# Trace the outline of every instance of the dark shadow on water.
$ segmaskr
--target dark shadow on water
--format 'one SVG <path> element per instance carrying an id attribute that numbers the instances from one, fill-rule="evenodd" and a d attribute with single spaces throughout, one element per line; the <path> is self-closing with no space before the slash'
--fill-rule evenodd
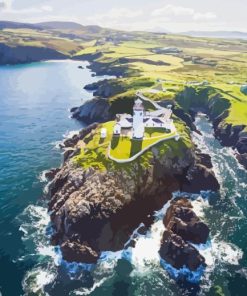
<path id="1" fill-rule="evenodd" d="M 132 139 L 131 142 L 131 146 L 130 157 L 134 156 L 136 154 L 141 151 L 142 147 L 142 140 Z"/>
<path id="2" fill-rule="evenodd" d="M 177 284 L 180 288 L 182 293 L 181 295 L 194 296 L 195 296 L 199 295 L 200 289 L 201 291 L 199 284 L 197 284 L 191 283 L 185 280 L 179 280 L 178 279 Z"/>
<path id="3" fill-rule="evenodd" d="M 82 288 L 89 289 L 93 287 L 94 282 L 93 278 L 90 273 L 91 272 L 85 271 L 78 271 L 78 275 L 76 272 L 72 275 L 75 276 L 75 279 L 71 279 L 69 275 L 68 270 L 62 266 L 61 265 L 58 269 L 58 274 L 55 280 L 49 284 L 45 286 L 45 292 L 47 292 L 50 296 L 54 296 L 69 295 L 70 292 L 74 290 Z M 80 279 L 83 278 L 83 281 Z"/>
<path id="4" fill-rule="evenodd" d="M 133 269 L 130 263 L 127 261 L 123 259 L 119 259 L 116 268 L 116 279 L 114 283 L 113 288 L 112 295 L 115 296 L 126 296 L 130 295 L 129 292 L 129 290 L 131 282 L 129 275 Z"/>

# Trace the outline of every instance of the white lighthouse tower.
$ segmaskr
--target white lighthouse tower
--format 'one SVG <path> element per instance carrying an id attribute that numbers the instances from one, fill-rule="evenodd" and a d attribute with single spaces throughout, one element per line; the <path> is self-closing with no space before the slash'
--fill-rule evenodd
<path id="1" fill-rule="evenodd" d="M 145 131 L 144 124 L 144 108 L 141 100 L 139 99 L 138 98 L 135 102 L 133 109 L 133 138 L 138 139 L 142 139 L 144 135 L 144 129 Z"/>

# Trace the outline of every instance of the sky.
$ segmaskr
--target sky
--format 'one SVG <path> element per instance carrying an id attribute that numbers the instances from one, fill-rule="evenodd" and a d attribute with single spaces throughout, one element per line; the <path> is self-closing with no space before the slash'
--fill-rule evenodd
<path id="1" fill-rule="evenodd" d="M 84 25 L 99 25 L 103 27 L 125 30 L 141 30 L 146 31 L 169 32 L 202 31 L 212 31 L 225 30 L 230 31 L 234 30 L 247 32 L 247 0 L 167 0 L 90 0 L 0 0 L 0 20 L 5 20 L 35 23 L 45 21 L 72 21 L 80 23 Z"/>

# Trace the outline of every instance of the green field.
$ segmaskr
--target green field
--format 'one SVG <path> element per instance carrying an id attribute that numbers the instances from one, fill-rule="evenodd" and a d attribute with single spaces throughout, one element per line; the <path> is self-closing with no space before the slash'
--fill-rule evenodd
<path id="1" fill-rule="evenodd" d="M 107 95 L 102 91 L 102 97 L 108 97 L 110 105 L 110 112 L 113 118 L 118 113 L 131 113 L 136 91 L 141 89 L 143 94 L 152 100 L 170 102 L 188 112 L 191 107 L 197 107 L 213 105 L 211 112 L 216 117 L 225 114 L 222 124 L 243 125 L 247 126 L 247 95 L 240 91 L 241 85 L 247 84 L 247 41 L 231 39 L 201 38 L 170 34 L 157 34 L 141 32 L 125 32 L 89 26 L 77 30 L 65 29 L 6 29 L 0 30 L 0 42 L 12 47 L 23 46 L 31 46 L 54 49 L 72 59 L 89 59 L 97 64 L 97 69 L 107 73 L 109 69 L 119 78 L 97 83 L 104 91 L 107 87 L 112 91 Z M 76 159 L 83 166 L 93 165 L 103 168 L 110 164 L 106 156 L 106 150 L 111 140 L 109 131 L 106 141 L 101 142 L 100 137 L 97 133 L 87 140 L 86 147 Z M 120 139 L 119 144 L 124 148 L 112 150 L 112 154 L 122 158 L 128 157 L 141 148 L 139 143 L 132 143 L 127 139 Z M 188 136 L 181 138 L 187 145 L 191 145 Z M 112 129 L 113 122 L 105 123 L 108 130 Z M 152 105 L 145 102 L 145 109 L 152 109 Z M 176 52 L 164 50 L 170 47 L 175 48 Z M 141 146 L 145 147 L 147 140 Z M 176 125 L 182 124 L 177 120 Z M 160 149 L 167 146 L 163 144 Z"/>
<path id="2" fill-rule="evenodd" d="M 159 129 L 146 129 L 145 138 L 141 141 L 132 139 L 125 137 L 113 137 L 113 129 L 115 122 L 111 121 L 99 125 L 99 127 L 84 138 L 82 143 L 80 143 L 81 151 L 79 155 L 74 158 L 74 162 L 85 168 L 92 167 L 102 170 L 109 169 L 110 167 L 117 168 L 121 167 L 126 168 L 129 164 L 118 164 L 112 161 L 108 157 L 108 149 L 110 146 L 110 156 L 120 159 L 127 159 L 133 156 L 141 150 L 150 145 L 155 143 L 162 138 L 166 138 L 174 134 L 168 133 L 164 134 L 164 132 Z M 168 152 L 173 154 L 175 156 L 181 156 L 184 152 L 184 148 L 188 149 L 192 147 L 192 143 L 189 134 L 189 129 L 177 119 L 175 117 L 175 125 L 180 136 L 180 140 L 170 139 L 168 140 L 156 145 L 162 155 Z M 149 161 L 146 160 L 153 156 L 151 156 L 148 151 L 137 159 L 143 166 L 150 165 Z M 100 132 L 102 127 L 107 129 L 107 136 L 105 139 L 101 139 Z"/>

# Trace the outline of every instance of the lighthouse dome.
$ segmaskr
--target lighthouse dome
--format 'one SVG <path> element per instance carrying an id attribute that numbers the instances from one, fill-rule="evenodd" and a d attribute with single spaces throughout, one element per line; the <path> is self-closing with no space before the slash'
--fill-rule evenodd
<path id="1" fill-rule="evenodd" d="M 141 99 L 140 101 L 139 97 L 136 101 L 135 99 L 135 103 L 133 109 L 136 110 L 143 110 L 144 109 L 143 104 Z"/>

